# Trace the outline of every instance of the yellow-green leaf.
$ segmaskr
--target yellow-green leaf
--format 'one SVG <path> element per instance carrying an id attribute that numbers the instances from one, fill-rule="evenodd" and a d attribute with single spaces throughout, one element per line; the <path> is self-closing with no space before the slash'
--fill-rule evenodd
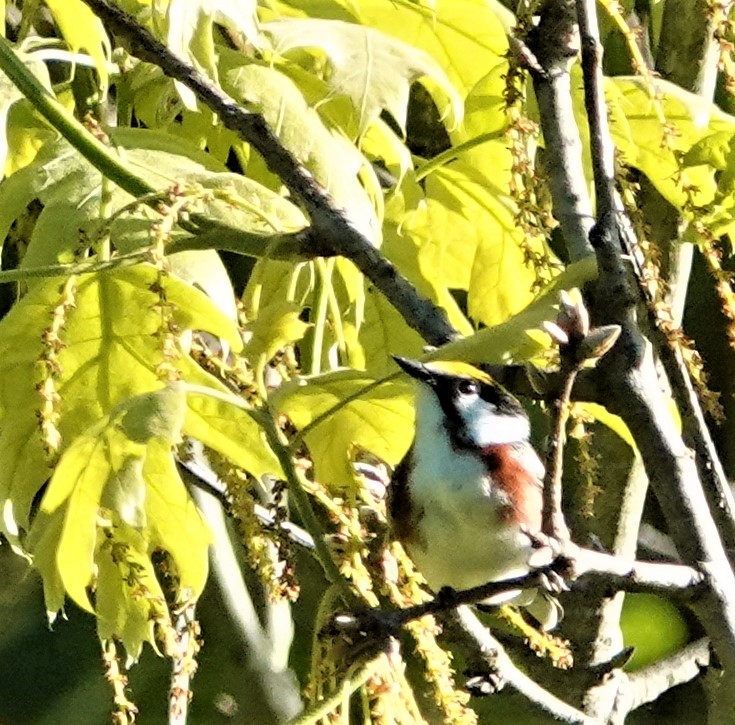
<path id="1" fill-rule="evenodd" d="M 453 85 L 464 95 L 479 79 L 508 49 L 507 33 L 512 15 L 496 0 L 455 0 L 438 3 L 386 2 L 382 0 L 339 0 L 333 3 L 320 0 L 297 1 L 288 3 L 301 13 L 316 17 L 327 17 L 353 21 L 382 31 L 426 52 L 434 58 L 445 71 Z"/>
<path id="2" fill-rule="evenodd" d="M 272 359 L 278 350 L 301 339 L 310 325 L 300 320 L 301 306 L 289 301 L 276 301 L 259 310 L 256 320 L 248 325 L 247 330 L 252 334 L 245 347 L 243 353 L 256 368 L 261 368 Z"/>
<path id="3" fill-rule="evenodd" d="M 432 270 L 439 284 L 447 288 L 468 290 L 468 312 L 472 318 L 487 325 L 498 324 L 526 307 L 534 299 L 532 290 L 537 280 L 536 272 L 525 263 L 523 244 L 529 244 L 515 220 L 515 207 L 503 184 L 509 180 L 510 156 L 502 142 L 496 141 L 486 144 L 485 153 L 493 151 L 495 160 L 491 179 L 461 161 L 436 169 L 426 180 L 426 203 L 407 215 L 401 227 L 406 234 L 414 235 L 424 240 L 419 253 L 422 263 Z"/>
<path id="4" fill-rule="evenodd" d="M 75 438 L 63 454 L 41 503 L 41 515 L 35 519 L 30 535 L 44 578 L 48 578 L 47 603 L 59 606 L 59 585 L 79 606 L 92 611 L 87 589 L 94 587 L 102 637 L 115 636 L 124 641 L 129 653 L 136 657 L 143 641 L 151 639 L 151 607 L 167 610 L 149 558 L 156 549 L 170 554 L 178 585 L 177 597 L 181 603 L 198 597 L 206 583 L 209 531 L 179 476 L 173 456 L 173 448 L 180 440 L 185 419 L 186 401 L 183 385 L 176 384 L 154 392 L 146 393 L 121 403 L 107 416 Z M 55 570 L 50 565 L 50 553 L 55 551 Z M 63 525 L 59 527 L 58 516 L 63 516 Z"/>
<path id="5" fill-rule="evenodd" d="M 350 98 L 358 115 L 358 133 L 362 134 L 384 109 L 388 111 L 404 132 L 410 85 L 415 79 L 429 76 L 443 92 L 453 122 L 459 121 L 463 112 L 462 99 L 450 82 L 439 64 L 425 52 L 372 28 L 340 20 L 310 19 L 284 19 L 266 24 L 263 28 L 275 39 L 275 50 L 282 54 L 296 48 L 318 48 L 326 54 L 331 68 L 325 79 L 333 92 Z"/>
<path id="6" fill-rule="evenodd" d="M 89 7 L 80 0 L 46 0 L 46 4 L 51 12 L 64 38 L 74 53 L 84 48 L 94 61 L 97 72 L 99 74 L 102 93 L 106 93 L 109 77 L 107 65 L 111 55 L 111 45 L 102 23 Z"/>
<path id="7" fill-rule="evenodd" d="M 366 449 L 392 465 L 396 465 L 409 447 L 413 434 L 412 384 L 404 380 L 392 380 L 376 387 L 342 407 L 306 434 L 305 439 L 314 464 L 316 477 L 320 482 L 338 489 L 352 486 L 354 482 L 353 457 L 356 448 Z M 271 399 L 274 410 L 289 417 L 297 429 L 301 430 L 317 417 L 375 381 L 362 372 L 343 370 L 309 378 L 296 380 L 278 389 Z"/>
<path id="8" fill-rule="evenodd" d="M 59 351 L 55 387 L 60 399 L 56 406 L 60 415 L 58 428 L 67 446 L 121 402 L 159 387 L 156 368 L 164 359 L 162 343 L 156 336 L 162 325 L 158 294 L 150 290 L 158 278 L 158 271 L 146 265 L 80 277 L 72 297 L 75 306 L 67 309 L 61 337 L 65 346 Z M 27 529 L 30 507 L 38 491 L 48 477 L 48 466 L 41 442 L 37 414 L 42 402 L 36 387 L 42 379 L 40 359 L 44 351 L 43 338 L 65 296 L 58 278 L 40 281 L 0 322 L 0 459 L 4 472 L 0 487 L 0 499 L 6 511 L 4 526 L 9 529 L 10 522 Z M 172 322 L 179 330 L 194 329 L 205 330 L 227 341 L 234 350 L 241 350 L 242 343 L 235 325 L 199 290 L 173 277 L 163 281 L 168 302 L 172 305 Z M 183 353 L 176 363 L 184 378 L 206 383 L 212 379 Z"/>
<path id="9" fill-rule="evenodd" d="M 547 347 L 548 343 L 542 343 L 539 333 L 540 326 L 545 321 L 555 321 L 559 290 L 578 287 L 596 277 L 597 271 L 594 257 L 570 265 L 552 281 L 538 298 L 521 312 L 503 323 L 483 329 L 471 336 L 448 344 L 431 353 L 430 357 L 437 359 L 460 360 L 477 363 L 500 363 L 515 360 L 528 360 Z"/>
<path id="10" fill-rule="evenodd" d="M 233 463 L 257 477 L 267 474 L 283 477 L 282 469 L 275 455 L 267 443 L 261 429 L 252 417 L 244 410 L 222 400 L 199 393 L 191 392 L 188 396 L 188 408 L 184 428 L 184 432 L 225 456 Z M 210 381 L 209 385 L 213 387 L 218 386 Z"/>

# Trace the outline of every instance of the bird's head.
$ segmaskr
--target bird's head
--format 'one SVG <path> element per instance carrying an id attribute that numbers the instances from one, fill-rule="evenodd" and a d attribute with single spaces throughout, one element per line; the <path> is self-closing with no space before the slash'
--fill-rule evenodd
<path id="1" fill-rule="evenodd" d="M 528 416 L 517 399 L 481 369 L 467 363 L 452 361 L 435 361 L 424 363 L 395 356 L 396 363 L 408 374 L 418 382 L 416 402 L 417 436 L 434 434 L 445 431 L 456 448 L 479 450 L 496 445 L 520 443 L 529 440 L 530 426 Z"/>

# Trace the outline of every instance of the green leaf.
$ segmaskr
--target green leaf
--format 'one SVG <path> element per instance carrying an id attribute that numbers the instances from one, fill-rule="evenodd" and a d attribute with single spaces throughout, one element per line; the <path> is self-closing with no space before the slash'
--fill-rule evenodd
<path id="1" fill-rule="evenodd" d="M 617 77 L 606 82 L 606 95 L 611 113 L 611 131 L 617 147 L 626 162 L 642 171 L 669 202 L 680 208 L 690 200 L 678 179 L 681 169 L 686 169 L 685 180 L 691 187 L 692 200 L 696 205 L 708 204 L 714 197 L 716 185 L 712 169 L 702 164 L 702 158 L 697 153 L 689 159 L 693 165 L 682 164 L 674 152 L 685 154 L 706 137 L 723 132 L 735 133 L 735 119 L 719 110 L 715 104 L 704 102 L 700 96 L 686 91 L 671 83 L 656 78 L 654 87 L 660 98 L 656 100 L 652 98 L 644 80 L 636 77 Z M 661 114 L 676 130 L 676 134 L 668 134 L 662 123 Z M 580 89 L 578 99 L 582 102 Z"/>
<path id="2" fill-rule="evenodd" d="M 182 384 L 176 384 L 129 399 L 114 408 L 111 413 L 76 437 L 63 454 L 41 503 L 41 515 L 36 518 L 29 536 L 45 580 L 47 606 L 60 606 L 59 585 L 81 608 L 94 611 L 87 592 L 93 587 L 101 637 L 122 639 L 130 656 L 136 658 L 144 641 L 153 643 L 153 618 L 169 617 L 151 560 L 153 552 L 163 550 L 169 553 L 177 584 L 178 604 L 197 599 L 205 584 L 208 568 L 209 531 L 179 476 L 173 456 L 174 446 L 180 441 L 186 413 L 186 398 Z M 50 565 L 50 552 L 55 552 L 55 571 Z"/>
<path id="3" fill-rule="evenodd" d="M 169 0 L 165 3 L 153 3 L 152 7 L 154 24 L 161 28 L 166 37 L 166 45 L 173 53 L 186 60 L 216 83 L 218 82 L 217 61 L 213 37 L 214 23 L 223 25 L 244 36 L 247 41 L 257 48 L 262 45 L 262 39 L 257 26 L 256 13 L 257 3 L 252 0 Z M 177 81 L 176 86 L 183 102 L 191 111 L 197 108 L 196 98 L 193 91 Z"/>
<path id="4" fill-rule="evenodd" d="M 585 402 L 583 403 L 577 403 L 585 413 L 589 415 L 595 420 L 607 426 L 631 447 L 634 451 L 638 450 L 634 439 L 629 429 L 622 418 L 611 413 L 605 408 L 598 404 Z"/>
<path id="5" fill-rule="evenodd" d="M 187 398 L 187 411 L 184 432 L 229 459 L 233 464 L 242 468 L 258 479 L 266 474 L 280 477 L 284 475 L 278 460 L 266 441 L 263 431 L 248 412 L 222 400 L 193 391 Z M 224 391 L 225 387 L 210 378 L 204 383 L 211 387 Z"/>
<path id="6" fill-rule="evenodd" d="M 156 576 L 148 551 L 148 542 L 140 532 L 128 527 L 119 527 L 115 532 L 115 539 L 102 542 L 94 559 L 97 567 L 95 606 L 98 636 L 102 640 L 119 639 L 126 648 L 128 664 L 138 659 L 144 642 L 149 642 L 157 651 L 157 644 L 154 637 L 154 622 L 168 622 L 170 618 L 163 592 Z M 136 591 L 132 591 L 131 576 L 135 577 Z"/>
<path id="7" fill-rule="evenodd" d="M 421 357 L 425 343 L 421 336 L 405 322 L 403 318 L 380 292 L 371 287 L 366 294 L 364 320 L 359 330 L 358 338 L 364 352 L 364 364 L 366 371 L 377 377 L 384 376 L 396 369 L 390 356 L 395 353 L 411 357 Z"/>
<path id="8" fill-rule="evenodd" d="M 403 1 L 386 3 L 382 0 L 361 0 L 357 3 L 350 0 L 301 0 L 287 3 L 304 15 L 347 20 L 377 29 L 429 54 L 447 74 L 451 82 L 463 95 L 508 51 L 507 31 L 512 20 L 512 15 L 494 0 L 454 0 L 450 2 L 426 4 Z"/>
<path id="9" fill-rule="evenodd" d="M 81 277 L 72 298 L 76 308 L 67 310 L 61 336 L 64 346 L 58 353 L 58 370 L 55 376 L 56 393 L 61 397 L 56 409 L 61 413 L 58 425 L 63 440 L 70 444 L 95 420 L 100 420 L 118 404 L 158 387 L 156 368 L 164 360 L 160 342 L 156 337 L 161 325 L 158 296 L 150 288 L 158 278 L 158 271 L 146 265 Z M 43 339 L 63 299 L 59 279 L 47 279 L 40 282 L 16 304 L 0 323 L 0 459 L 4 472 L 0 487 L 0 500 L 6 508 L 4 526 L 12 536 L 12 526 L 27 527 L 31 503 L 48 476 L 48 464 L 43 450 L 37 415 L 42 400 L 35 386 L 42 380 L 40 360 L 44 350 Z M 172 321 L 180 330 L 199 329 L 225 339 L 236 352 L 242 345 L 236 326 L 200 291 L 170 276 L 163 281 L 168 301 L 172 306 Z M 217 383 L 183 354 L 176 363 L 185 379 Z"/>
<path id="10" fill-rule="evenodd" d="M 19 129 L 17 121 L 20 114 L 28 122 L 33 136 L 37 135 L 37 129 L 33 128 L 37 119 L 33 118 L 30 112 L 28 101 L 19 103 L 23 95 L 6 75 L 2 74 L 0 78 L 0 173 L 0 179 L 7 173 L 12 173 L 15 167 L 24 165 L 21 159 L 27 155 L 23 153 L 23 142 L 28 136 L 27 129 Z M 45 65 L 37 61 L 33 61 L 30 56 L 19 53 L 19 55 L 47 88 L 51 85 Z M 11 112 L 14 108 L 16 124 L 11 122 Z M 22 107 L 23 114 L 18 113 L 18 106 Z M 49 131 L 46 127 L 44 136 L 48 137 Z"/>
<path id="11" fill-rule="evenodd" d="M 24 99 L 11 105 L 7 117 L 7 123 L 5 134 L 7 141 L 6 155 L 4 155 L 4 176 L 9 177 L 32 162 L 43 145 L 55 137 L 55 133 L 33 108 L 29 101 Z"/>
<path id="12" fill-rule="evenodd" d="M 732 166 L 732 150 L 735 128 L 731 131 L 719 131 L 705 137 L 693 145 L 685 155 L 683 160 L 686 166 L 709 165 L 714 169 L 722 171 Z"/>
<path id="13" fill-rule="evenodd" d="M 246 330 L 252 334 L 244 348 L 244 354 L 257 369 L 261 370 L 273 357 L 280 349 L 301 339 L 310 325 L 300 320 L 301 306 L 289 301 L 279 301 L 260 309 L 256 320 L 248 325 Z"/>
<path id="14" fill-rule="evenodd" d="M 56 547 L 56 563 L 61 581 L 67 593 L 79 606 L 92 610 L 86 590 L 93 581 L 95 554 L 98 542 L 100 511 L 109 511 L 113 528 L 120 524 L 144 531 L 155 521 L 152 531 L 160 533 L 163 519 L 176 518 L 176 531 L 190 540 L 186 558 L 195 559 L 197 546 L 203 543 L 205 558 L 208 538 L 201 539 L 202 530 L 191 524 L 182 534 L 178 528 L 191 522 L 181 520 L 178 508 L 187 507 L 188 495 L 175 469 L 172 456 L 173 446 L 180 440 L 185 410 L 185 396 L 180 386 L 172 386 L 159 391 L 138 396 L 116 406 L 110 414 L 75 438 L 65 451 L 55 470 L 41 504 L 41 512 L 51 516 L 65 504 L 64 524 Z M 180 543 L 174 537 L 170 546 L 166 536 L 159 537 L 158 545 L 170 551 L 181 567 L 191 566 L 186 560 L 178 561 L 182 554 Z M 162 495 L 167 504 L 157 509 L 153 506 Z M 200 591 L 205 581 L 199 576 L 196 580 Z M 161 458 L 170 460 L 169 467 L 162 463 Z M 152 480 L 151 468 L 159 474 Z"/>
<path id="15" fill-rule="evenodd" d="M 329 130 L 316 110 L 307 103 L 298 86 L 275 67 L 257 65 L 240 54 L 223 48 L 220 52 L 220 71 L 223 87 L 235 100 L 260 113 L 275 131 L 281 142 L 314 176 L 332 195 L 337 203 L 344 208 L 353 224 L 377 245 L 380 240 L 380 227 L 373 198 L 378 196 L 374 173 L 364 157 L 338 129 Z M 372 189 L 366 190 L 360 179 L 371 179 Z"/>
<path id="16" fill-rule="evenodd" d="M 407 380 L 392 380 L 376 387 L 366 394 L 346 404 L 306 434 L 305 440 L 314 463 L 316 479 L 337 490 L 352 486 L 355 478 L 352 462 L 356 448 L 366 449 L 392 465 L 398 464 L 410 444 L 413 434 L 412 386 Z M 287 415 L 299 431 L 320 415 L 375 381 L 371 376 L 353 370 L 342 370 L 318 376 L 296 380 L 281 387 L 271 397 L 272 408 L 279 413 Z"/>
<path id="17" fill-rule="evenodd" d="M 364 318 L 359 329 L 359 340 L 364 352 L 364 367 L 372 376 L 381 377 L 395 370 L 390 355 L 397 354 L 412 357 L 421 357 L 425 344 L 421 337 L 386 300 L 383 295 L 370 285 L 366 291 Z M 447 287 L 441 284 L 441 277 L 426 259 L 420 255 L 421 244 L 416 235 L 407 233 L 406 229 L 397 228 L 391 223 L 384 226 L 384 242 L 382 250 L 386 256 L 417 289 L 420 293 L 433 301 L 446 311 L 450 322 L 461 334 L 472 335 L 473 328 L 462 313 Z"/>
<path id="18" fill-rule="evenodd" d="M 388 111 L 404 132 L 410 85 L 415 80 L 428 75 L 448 100 L 447 109 L 456 123 L 462 116 L 462 100 L 438 64 L 428 54 L 372 28 L 336 20 L 306 19 L 286 19 L 266 24 L 263 29 L 274 37 L 274 51 L 284 54 L 296 48 L 318 48 L 326 54 L 331 72 L 326 75 L 327 83 L 332 91 L 350 98 L 358 114 L 358 132 L 360 136 L 384 109 Z"/>
<path id="19" fill-rule="evenodd" d="M 533 288 L 537 280 L 536 272 L 525 263 L 523 244 L 528 242 L 516 222 L 514 204 L 506 192 L 510 161 L 509 153 L 501 142 L 489 142 L 485 148 L 494 151 L 496 160 L 492 179 L 481 174 L 460 160 L 437 169 L 425 180 L 426 203 L 407 215 L 401 226 L 404 233 L 423 239 L 419 254 L 422 264 L 433 272 L 439 284 L 449 289 L 468 290 L 468 310 L 470 317 L 487 325 L 498 324 L 526 307 L 533 299 Z"/>
<path id="20" fill-rule="evenodd" d="M 502 133 L 508 125 L 507 104 L 504 95 L 508 70 L 507 60 L 502 58 L 472 87 L 465 101 L 465 114 L 463 123 L 456 129 L 450 132 L 453 147 L 466 144 L 476 138 Z M 481 145 L 460 154 L 463 161 L 478 170 L 487 172 L 497 162 L 497 153 L 492 146 Z"/>
<path id="21" fill-rule="evenodd" d="M 110 42 L 101 21 L 91 10 L 88 6 L 79 0 L 46 0 L 46 4 L 54 17 L 61 33 L 74 53 L 84 48 L 94 61 L 96 70 L 99 75 L 102 94 L 106 94 L 109 79 L 108 66 L 112 51 Z"/>
<path id="22" fill-rule="evenodd" d="M 560 290 L 580 287 L 586 282 L 596 278 L 597 272 L 595 258 L 590 258 L 571 264 L 547 286 L 543 292 L 524 310 L 503 323 L 480 330 L 471 336 L 445 345 L 428 356 L 434 359 L 459 360 L 476 363 L 488 362 L 493 363 L 528 360 L 549 346 L 545 333 L 540 333 L 541 324 L 545 321 L 552 321 L 556 319 Z"/>
<path id="23" fill-rule="evenodd" d="M 264 235 L 263 254 L 267 251 L 267 237 L 274 232 L 288 233 L 301 229 L 307 224 L 304 215 L 289 201 L 242 175 L 230 173 L 212 157 L 169 134 L 141 129 L 117 129 L 111 135 L 129 165 L 155 188 L 163 190 L 178 185 L 191 196 L 194 210 L 234 228 Z M 49 264 L 73 262 L 79 249 L 80 228 L 93 238 L 99 229 L 101 210 L 105 204 L 111 213 L 132 202 L 133 197 L 114 186 L 105 190 L 110 195 L 103 203 L 102 175 L 64 140 L 54 140 L 43 147 L 33 163 L 7 179 L 0 187 L 0 239 L 5 237 L 13 222 L 20 217 L 30 203 L 38 198 L 44 207 L 37 219 L 23 263 L 27 268 Z M 117 248 L 124 252 L 149 244 L 151 223 L 160 216 L 142 205 L 134 211 L 118 218 L 112 226 L 111 238 Z M 214 250 L 196 251 L 201 263 L 188 268 L 200 274 L 186 277 L 207 288 L 200 271 L 216 265 L 223 269 Z"/>
<path id="24" fill-rule="evenodd" d="M 63 609 L 66 593 L 56 562 L 57 545 L 62 533 L 66 511 L 65 505 L 49 516 L 41 511 L 36 514 L 33 527 L 29 533 L 25 542 L 27 551 L 32 555 L 32 562 L 34 567 L 39 573 L 42 579 L 46 612 L 49 622 L 53 623 L 59 612 Z"/>

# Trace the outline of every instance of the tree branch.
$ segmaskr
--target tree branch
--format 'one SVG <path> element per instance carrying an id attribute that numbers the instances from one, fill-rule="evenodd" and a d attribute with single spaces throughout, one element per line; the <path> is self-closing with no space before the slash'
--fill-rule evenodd
<path id="1" fill-rule="evenodd" d="M 544 588 L 561 575 L 573 589 L 583 589 L 590 583 L 607 590 L 611 595 L 618 591 L 656 594 L 688 601 L 695 600 L 701 593 L 705 576 L 694 568 L 685 565 L 656 562 L 633 561 L 606 553 L 582 548 L 568 541 L 562 542 L 560 555 L 548 565 L 535 568 L 529 574 L 509 579 L 490 582 L 465 590 L 443 590 L 427 602 L 396 610 L 364 610 L 365 630 L 377 629 L 381 633 L 394 634 L 407 623 L 421 617 L 451 610 L 460 606 L 479 603 L 496 596 L 526 589 Z M 353 628 L 354 624 L 349 615 L 340 614 L 341 622 L 337 626 Z M 360 621 L 362 614 L 357 612 L 353 617 Z"/>
<path id="2" fill-rule="evenodd" d="M 131 16 L 104 0 L 83 0 L 101 19 L 108 30 L 117 35 L 132 55 L 160 67 L 166 75 L 180 82 L 190 89 L 200 101 L 217 114 L 225 127 L 233 131 L 260 153 L 270 170 L 279 177 L 308 215 L 314 231 L 311 240 L 318 243 L 315 253 L 320 256 L 336 254 L 346 257 L 379 289 L 409 325 L 431 345 L 440 346 L 457 337 L 457 333 L 448 321 L 445 312 L 420 294 L 351 222 L 347 214 L 337 207 L 327 192 L 282 144 L 261 115 L 246 110 L 201 74 L 170 51 L 147 30 L 139 25 Z"/>
<path id="3" fill-rule="evenodd" d="M 701 638 L 672 655 L 636 672 L 627 675 L 620 684 L 617 697 L 609 721 L 613 725 L 623 725 L 627 714 L 643 705 L 655 700 L 671 688 L 693 680 L 711 664 L 711 646 L 708 638 Z"/>
<path id="4" fill-rule="evenodd" d="M 497 673 L 504 683 L 522 695 L 544 712 L 558 722 L 575 723 L 582 725 L 594 725 L 594 721 L 583 713 L 567 704 L 545 689 L 522 671 L 516 667 L 503 647 L 467 607 L 461 606 L 454 612 L 453 621 L 459 629 L 465 641 L 474 651 L 479 646 L 481 658 L 486 662 L 490 670 Z"/>
<path id="5" fill-rule="evenodd" d="M 578 40 L 574 25 L 574 4 L 568 0 L 546 4 L 538 27 L 529 34 L 528 42 L 532 47 L 543 72 L 531 70 L 536 97 L 539 105 L 540 122 L 545 146 L 545 164 L 551 193 L 554 203 L 554 214 L 560 225 L 571 261 L 575 261 L 594 254 L 587 236 L 594 222 L 591 202 L 587 190 L 583 163 L 582 144 L 575 118 L 572 100 L 570 69 L 578 51 Z"/>
<path id="6" fill-rule="evenodd" d="M 574 98 L 569 70 L 579 48 L 575 2 L 542 2 L 538 28 L 530 33 L 528 40 L 545 73 L 532 73 L 544 137 L 554 216 L 559 220 L 570 259 L 595 253 L 587 237 L 594 221 L 580 131 L 575 115 Z M 565 603 L 567 616 L 561 624 L 561 632 L 575 642 L 575 671 L 554 685 L 555 691 L 560 692 L 570 701 L 584 703 L 588 713 L 602 717 L 616 693 L 606 680 L 604 694 L 597 685 L 599 678 L 591 671 L 611 661 L 623 646 L 619 622 L 622 597 L 610 597 L 606 588 L 596 587 L 590 579 L 588 587 L 580 594 L 571 593 Z M 632 556 L 635 551 L 637 526 L 643 507 L 647 482 L 643 475 L 631 476 L 623 467 L 626 453 L 618 436 L 604 428 L 594 434 L 607 449 L 617 451 L 615 465 L 601 468 L 602 493 L 595 501 L 596 516 L 590 521 L 567 510 L 576 537 L 593 535 L 616 553 Z M 605 395 L 596 386 L 600 379 L 596 370 L 582 370 L 572 394 L 574 399 L 580 399 L 582 376 L 587 378 L 586 391 Z M 590 687 L 596 687 L 597 703 L 591 703 L 589 697 Z"/>
<path id="7" fill-rule="evenodd" d="M 594 3 L 590 0 L 579 0 L 580 25 L 585 35 L 582 42 L 585 82 L 598 199 L 600 213 L 590 238 L 597 254 L 599 274 L 595 292 L 595 311 L 599 320 L 622 325 L 620 342 L 598 365 L 608 409 L 622 416 L 638 444 L 648 476 L 666 517 L 673 538 L 685 561 L 696 565 L 705 575 L 708 590 L 697 604 L 697 611 L 726 671 L 735 674 L 735 579 L 707 504 L 693 457 L 673 424 L 650 357 L 646 355 L 645 343 L 637 326 L 635 315 L 637 296 L 631 288 L 621 257 L 621 237 L 614 197 L 611 144 L 603 93 L 597 41 L 593 34 Z M 725 712 L 735 711 L 735 690 L 722 686 L 718 706 Z"/>

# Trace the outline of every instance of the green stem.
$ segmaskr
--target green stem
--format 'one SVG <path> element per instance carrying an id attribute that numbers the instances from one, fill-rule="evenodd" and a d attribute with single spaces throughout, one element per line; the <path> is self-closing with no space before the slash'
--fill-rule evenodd
<path id="1" fill-rule="evenodd" d="M 43 117 L 88 161 L 105 177 L 136 198 L 157 195 L 160 191 L 136 174 L 122 162 L 113 150 L 95 137 L 58 102 L 54 96 L 23 63 L 7 40 L 0 36 L 0 70 L 4 72 Z M 246 232 L 213 221 L 200 214 L 192 214 L 189 222 L 181 222 L 180 226 L 201 239 L 199 244 L 194 240 L 179 243 L 179 249 L 171 249 L 170 253 L 186 249 L 207 248 L 226 248 L 236 252 L 258 257 L 264 256 L 267 244 L 275 242 L 274 246 L 286 259 L 295 256 L 300 248 L 297 233 L 265 235 Z M 219 246 L 218 239 L 224 240 L 224 246 Z"/>
<path id="2" fill-rule="evenodd" d="M 289 302 L 295 302 L 298 283 L 302 270 L 306 263 L 298 263 L 294 265 L 290 278 L 286 295 L 286 300 Z"/>
<path id="3" fill-rule="evenodd" d="M 321 371 L 321 364 L 323 352 L 324 338 L 328 305 L 328 289 L 331 283 L 331 266 L 328 267 L 324 260 L 317 259 L 315 263 L 317 268 L 316 283 L 314 295 L 316 302 L 314 313 L 313 328 L 311 374 L 318 375 Z"/>
<path id="4" fill-rule="evenodd" d="M 344 354 L 346 350 L 346 343 L 342 321 L 341 313 L 333 284 L 329 283 L 327 290 L 329 312 L 332 322 L 335 336 L 340 352 Z M 321 258 L 316 259 L 317 266 L 331 264 L 330 269 L 330 281 L 331 279 L 335 264 L 335 259 L 333 258 L 326 262 Z"/>
<path id="5" fill-rule="evenodd" d="M 502 137 L 502 132 L 486 132 L 462 144 L 450 148 L 439 154 L 423 164 L 416 171 L 415 180 L 419 181 L 423 179 L 431 173 L 442 166 L 456 159 L 462 153 L 485 143 Z"/>
<path id="6" fill-rule="evenodd" d="M 136 197 L 152 193 L 156 190 L 145 181 L 125 167 L 111 150 L 95 137 L 60 104 L 49 90 L 45 88 L 20 59 L 6 39 L 0 37 L 0 68 L 47 121 L 67 139 L 71 144 L 76 149 L 105 176 Z"/>
<path id="7" fill-rule="evenodd" d="M 403 374 L 399 371 L 374 381 L 352 394 L 343 398 L 336 404 L 317 416 L 293 436 L 288 448 L 292 453 L 296 451 L 302 443 L 306 435 L 341 409 L 355 400 L 367 394 L 376 388 L 401 376 Z"/>
<path id="8" fill-rule="evenodd" d="M 95 241 L 93 247 L 95 253 L 98 260 L 104 262 L 110 261 L 112 252 L 110 237 L 110 226 L 107 226 Z M 102 191 L 100 205 L 100 218 L 104 218 L 109 217 L 112 212 L 112 182 L 106 177 L 102 177 Z"/>
<path id="9" fill-rule="evenodd" d="M 327 544 L 324 530 L 317 517 L 295 467 L 289 448 L 271 415 L 266 415 L 264 430 L 269 443 L 283 469 L 291 498 L 304 526 L 314 539 L 315 551 L 317 557 L 328 580 L 339 588 L 341 596 L 346 605 L 352 608 L 358 607 L 361 603 L 340 571 Z"/>
<path id="10" fill-rule="evenodd" d="M 32 24 L 32 19 L 34 18 L 38 8 L 39 0 L 29 0 L 28 2 L 24 2 L 20 25 L 17 34 L 17 42 L 22 42 L 29 34 Z"/>
<path id="11" fill-rule="evenodd" d="M 313 725 L 337 708 L 349 696 L 365 684 L 374 675 L 380 655 L 361 666 L 352 674 L 348 674 L 340 687 L 328 698 L 319 702 L 300 715 L 290 721 L 287 725 Z"/>
<path id="12" fill-rule="evenodd" d="M 144 248 L 100 262 L 96 261 L 84 262 L 76 264 L 69 264 L 47 265 L 29 268 L 23 268 L 0 271 L 0 283 L 19 281 L 37 278 L 69 276 L 107 271 L 117 268 L 127 267 L 145 260 L 149 253 L 149 248 Z"/>

